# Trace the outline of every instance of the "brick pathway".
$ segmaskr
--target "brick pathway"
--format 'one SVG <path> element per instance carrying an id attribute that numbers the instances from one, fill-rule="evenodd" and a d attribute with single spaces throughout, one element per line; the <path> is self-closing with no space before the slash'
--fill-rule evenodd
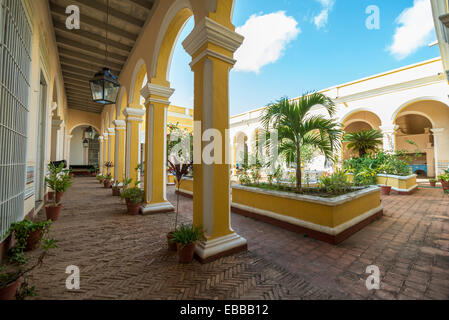
<path id="1" fill-rule="evenodd" d="M 334 246 L 238 215 L 232 214 L 232 225 L 237 232 L 248 239 L 249 251 L 204 265 L 195 262 L 188 265 L 178 265 L 176 254 L 167 252 L 165 234 L 173 228 L 174 214 L 159 214 L 151 216 L 128 216 L 124 205 L 91 178 L 77 178 L 74 185 L 65 196 L 61 220 L 54 224 L 53 235 L 59 242 L 59 249 L 54 251 L 41 269 L 34 270 L 32 281 L 36 286 L 40 299 L 327 299 L 407 299 L 412 298 L 449 299 L 449 197 L 443 198 L 441 190 L 421 189 L 413 196 L 394 196 L 384 197 L 385 216 L 367 227 L 339 245 Z M 70 265 L 78 265 L 81 271 L 81 290 L 72 292 L 65 289 L 65 268 Z M 381 290 L 369 292 L 365 286 L 367 265 L 378 265 L 381 272 Z M 192 213 L 192 200 L 180 197 L 181 222 L 190 222 Z M 169 188 L 168 193 L 169 200 L 175 203 L 174 188 Z"/>

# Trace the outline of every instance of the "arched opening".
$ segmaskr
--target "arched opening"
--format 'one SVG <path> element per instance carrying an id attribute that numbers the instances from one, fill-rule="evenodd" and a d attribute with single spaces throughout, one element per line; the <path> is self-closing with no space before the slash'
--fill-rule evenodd
<path id="1" fill-rule="evenodd" d="M 370 111 L 358 111 L 351 114 L 344 119 L 343 122 L 344 133 L 353 133 L 374 129 L 378 130 L 382 123 L 380 119 L 377 115 Z M 342 143 L 342 159 L 345 160 L 359 155 L 357 153 L 347 148 L 347 143 Z"/>
<path id="2" fill-rule="evenodd" d="M 416 100 L 400 107 L 394 114 L 394 122 L 397 126 L 395 147 L 397 151 L 404 151 L 407 155 L 407 160 L 410 164 L 413 172 L 421 176 L 435 177 L 443 170 L 449 167 L 449 145 L 443 141 L 448 141 L 449 137 L 449 108 L 444 103 L 434 100 Z"/>
<path id="3" fill-rule="evenodd" d="M 70 167 L 74 170 L 85 170 L 93 166 L 98 166 L 99 162 L 100 145 L 99 142 L 99 133 L 97 129 L 91 126 L 87 125 L 80 125 L 72 129 L 71 136 L 72 136 L 70 144 Z"/>

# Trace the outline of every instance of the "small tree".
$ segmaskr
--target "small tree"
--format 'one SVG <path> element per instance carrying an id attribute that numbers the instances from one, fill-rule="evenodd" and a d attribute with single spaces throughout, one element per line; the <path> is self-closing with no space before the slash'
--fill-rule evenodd
<path id="1" fill-rule="evenodd" d="M 383 135 L 380 131 L 372 129 L 370 130 L 363 130 L 359 132 L 348 133 L 344 135 L 343 142 L 348 142 L 347 148 L 354 151 L 359 153 L 359 157 L 364 157 L 367 153 L 372 152 L 377 152 L 378 146 L 383 143 L 382 139 Z"/>
<path id="2" fill-rule="evenodd" d="M 175 232 L 177 229 L 177 225 L 179 209 L 179 197 L 180 187 L 183 179 L 189 172 L 193 164 L 191 162 L 187 163 L 182 163 L 178 161 L 177 160 L 175 165 L 172 161 L 168 160 L 169 170 L 170 173 L 176 178 L 177 192 L 177 205 L 175 223 Z"/>
<path id="3" fill-rule="evenodd" d="M 342 134 L 341 125 L 332 118 L 328 119 L 323 115 L 316 115 L 311 113 L 313 107 L 319 105 L 324 107 L 330 117 L 333 117 L 336 111 L 334 103 L 331 99 L 320 93 L 305 94 L 298 99 L 292 101 L 287 98 L 283 98 L 276 103 L 267 107 L 264 112 L 261 119 L 267 133 L 270 127 L 277 130 L 279 139 L 279 154 L 283 155 L 287 158 L 295 160 L 296 174 L 296 188 L 298 193 L 302 193 L 302 175 L 301 171 L 302 157 L 301 150 L 306 146 L 310 146 L 317 149 L 324 154 L 327 160 L 332 160 L 334 156 L 335 151 L 339 149 Z"/>

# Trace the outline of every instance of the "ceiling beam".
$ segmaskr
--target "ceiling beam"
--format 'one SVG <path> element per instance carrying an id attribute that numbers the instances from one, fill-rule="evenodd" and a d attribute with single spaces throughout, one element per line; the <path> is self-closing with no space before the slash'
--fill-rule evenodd
<path id="1" fill-rule="evenodd" d="M 109 9 L 109 14 L 114 17 L 123 21 L 129 24 L 131 24 L 137 27 L 143 27 L 145 23 L 145 21 L 139 19 L 115 9 L 110 6 Z M 101 3 L 91 0 L 76 0 L 75 3 L 78 3 L 104 13 L 107 12 L 108 8 L 107 6 Z"/>
<path id="2" fill-rule="evenodd" d="M 128 0 L 143 9 L 147 10 L 148 12 L 151 11 L 152 7 L 153 7 L 154 3 L 146 0 Z"/>
<path id="3" fill-rule="evenodd" d="M 79 60 L 82 62 L 90 63 L 94 62 L 98 65 L 103 66 L 105 65 L 105 59 L 101 59 L 89 54 L 80 53 L 78 52 L 62 48 L 60 48 L 59 51 L 60 55 L 65 57 L 67 58 Z M 115 69 L 116 70 L 121 70 L 123 66 L 124 65 L 112 62 L 108 62 L 108 66 Z"/>
<path id="4" fill-rule="evenodd" d="M 88 64 L 87 62 L 85 63 L 80 63 L 80 61 L 75 59 L 68 58 L 64 56 L 60 56 L 60 58 L 61 64 L 68 65 L 66 66 L 78 68 L 80 70 L 84 70 L 89 73 L 85 74 L 91 77 L 101 69 L 105 67 L 104 63 L 99 63 L 92 61 Z M 110 68 L 110 69 L 114 75 L 118 75 L 120 73 L 120 69 L 118 69 Z"/>
<path id="5" fill-rule="evenodd" d="M 80 50 L 94 54 L 100 57 L 105 57 L 106 51 L 94 46 L 91 46 L 57 34 L 56 39 L 59 48 L 64 48 L 68 47 L 76 50 Z M 112 52 L 108 52 L 108 57 L 120 63 L 125 63 L 128 57 Z"/>
<path id="6" fill-rule="evenodd" d="M 119 28 L 112 25 L 108 24 L 104 21 L 97 20 L 86 15 L 82 15 L 82 21 L 81 26 L 88 25 L 92 27 L 100 29 L 102 31 L 106 31 L 107 28 L 109 34 L 114 34 L 120 37 L 124 37 L 133 41 L 137 41 L 138 34 L 131 33 Z M 52 13 L 57 15 L 65 19 L 67 18 L 67 14 L 65 12 L 65 8 L 56 4 L 51 1 L 50 6 Z"/>
<path id="7" fill-rule="evenodd" d="M 102 45 L 102 46 L 106 44 L 106 39 L 102 36 L 81 29 L 77 30 L 68 30 L 64 24 L 58 21 L 59 22 L 54 22 L 54 26 L 56 30 L 65 34 L 69 35 L 69 39 L 72 37 L 79 37 L 87 39 L 98 43 Z M 109 39 L 108 40 L 108 47 L 111 48 L 126 52 L 126 56 L 131 52 L 132 48 L 131 46 Z"/>

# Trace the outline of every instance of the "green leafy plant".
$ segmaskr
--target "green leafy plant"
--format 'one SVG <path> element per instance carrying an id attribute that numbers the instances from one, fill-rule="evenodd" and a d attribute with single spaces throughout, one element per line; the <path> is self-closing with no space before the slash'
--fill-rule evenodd
<path id="1" fill-rule="evenodd" d="M 199 240 L 203 238 L 203 232 L 200 227 L 196 227 L 192 225 L 181 225 L 178 230 L 177 230 L 172 234 L 173 236 L 172 241 L 177 243 L 182 247 L 194 243 Z"/>
<path id="2" fill-rule="evenodd" d="M 51 220 L 47 221 L 39 222 L 34 222 L 28 219 L 24 219 L 23 221 L 17 222 L 12 224 L 4 237 L 5 237 L 13 233 L 16 241 L 16 245 L 11 249 L 11 261 L 21 264 L 26 264 L 27 262 L 24 252 L 27 244 L 27 241 L 31 233 L 40 230 L 42 238 L 46 236 L 50 229 L 51 224 Z"/>
<path id="3" fill-rule="evenodd" d="M 45 178 L 46 186 L 55 192 L 58 193 L 66 192 L 73 182 L 73 180 L 70 176 L 70 171 L 62 169 L 64 165 L 62 162 L 59 166 L 55 166 L 53 163 L 49 163 L 48 168 L 49 174 Z M 60 205 L 56 201 L 56 197 L 53 197 L 53 201 L 52 205 L 55 206 Z"/>
<path id="4" fill-rule="evenodd" d="M 359 153 L 359 157 L 364 157 L 368 153 L 377 151 L 378 147 L 383 143 L 382 139 L 384 135 L 378 130 L 370 129 L 372 130 L 363 130 L 358 132 L 354 132 L 345 134 L 342 141 L 348 143 L 347 146 L 348 149 L 355 151 Z"/>
<path id="5" fill-rule="evenodd" d="M 328 176 L 324 176 L 320 178 L 320 183 L 327 193 L 333 195 L 339 195 L 347 193 L 352 191 L 352 184 L 348 180 L 346 171 L 339 170 L 332 174 Z"/>
<path id="6" fill-rule="evenodd" d="M 341 124 L 332 118 L 336 112 L 335 104 L 331 99 L 320 93 L 315 92 L 310 94 L 305 94 L 301 97 L 295 100 L 290 100 L 287 98 L 283 98 L 276 103 L 267 107 L 261 118 L 261 122 L 268 133 L 270 128 L 277 130 L 279 140 L 278 145 L 279 155 L 283 155 L 291 160 L 295 159 L 296 179 L 296 188 L 298 193 L 302 193 L 302 175 L 301 171 L 302 157 L 301 151 L 304 146 L 310 146 L 318 150 L 323 153 L 328 161 L 332 161 L 334 157 L 335 151 L 339 150 L 342 135 Z M 319 105 L 324 107 L 331 119 L 326 118 L 324 115 L 316 115 L 311 113 L 312 107 Z M 273 142 L 269 141 L 268 146 L 270 149 Z"/>
<path id="7" fill-rule="evenodd" d="M 438 176 L 438 180 L 440 181 L 447 182 L 449 181 L 449 173 L 444 173 L 446 174 L 442 174 Z"/>
<path id="8" fill-rule="evenodd" d="M 35 290 L 35 286 L 31 286 L 28 280 L 28 274 L 36 268 L 41 267 L 48 252 L 52 249 L 58 248 L 57 244 L 57 240 L 48 237 L 51 224 L 51 222 L 34 223 L 26 222 L 13 224 L 10 229 L 10 233 L 13 229 L 15 231 L 13 232 L 21 234 L 27 230 L 32 230 L 35 228 L 43 227 L 45 231 L 44 237 L 40 243 L 41 247 L 43 250 L 36 260 L 34 264 L 29 267 L 26 267 L 29 265 L 28 260 L 23 257 L 23 241 L 24 237 L 20 237 L 21 240 L 17 239 L 17 245 L 21 247 L 16 250 L 11 250 L 8 264 L 0 266 L 0 288 L 4 288 L 21 278 L 23 278 L 23 282 L 16 293 L 16 300 L 24 300 L 28 297 L 32 296 L 36 296 Z"/>
<path id="9" fill-rule="evenodd" d="M 132 188 L 128 188 L 124 189 L 120 196 L 121 196 L 122 199 L 126 199 L 129 200 L 130 203 L 135 204 L 141 203 L 143 201 L 144 191 L 140 188 L 136 186 Z"/>

